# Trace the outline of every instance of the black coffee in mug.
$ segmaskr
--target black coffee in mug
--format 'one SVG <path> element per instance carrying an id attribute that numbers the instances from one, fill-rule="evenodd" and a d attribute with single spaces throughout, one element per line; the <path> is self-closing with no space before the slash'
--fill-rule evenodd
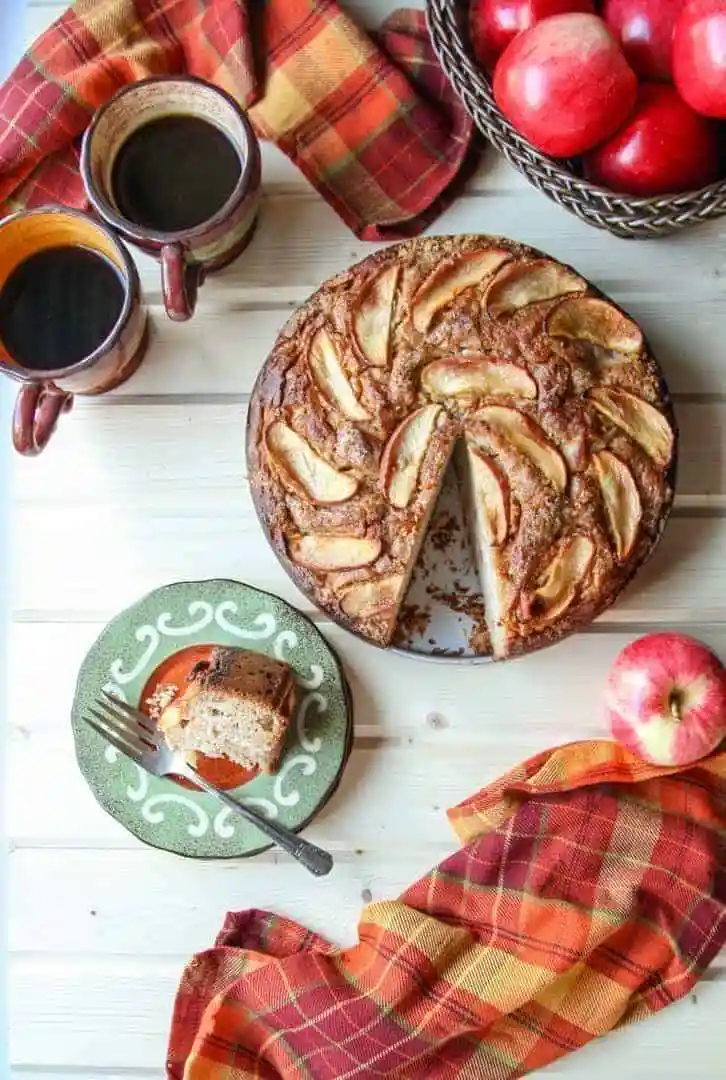
<path id="1" fill-rule="evenodd" d="M 164 308 L 171 319 L 184 322 L 194 314 L 198 291 L 207 275 L 223 268 L 243 251 L 252 238 L 260 196 L 261 166 L 260 148 L 248 119 L 232 96 L 202 79 L 183 75 L 154 77 L 124 86 L 96 113 L 84 136 L 80 166 L 86 192 L 95 211 L 123 238 L 159 260 Z"/>
<path id="2" fill-rule="evenodd" d="M 118 151 L 111 173 L 111 191 L 119 211 L 124 218 L 140 226 L 160 232 L 172 233 L 194 228 L 213 217 L 230 199 L 241 177 L 242 162 L 234 144 L 217 126 L 193 115 L 171 114 L 154 119 L 132 132 Z"/>
<path id="3" fill-rule="evenodd" d="M 40 371 L 48 371 L 68 367 L 92 355 L 108 338 L 124 310 L 125 287 L 117 268 L 102 254 L 79 245 L 51 247 L 36 252 L 14 267 L 0 291 L 0 339 L 10 357 L 24 368 Z"/>

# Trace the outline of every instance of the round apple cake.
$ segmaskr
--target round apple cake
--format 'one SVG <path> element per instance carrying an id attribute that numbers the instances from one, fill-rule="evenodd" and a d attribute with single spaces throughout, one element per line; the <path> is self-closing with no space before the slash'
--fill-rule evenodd
<path id="1" fill-rule="evenodd" d="M 487 632 L 477 635 L 476 652 L 501 658 L 546 645 L 582 627 L 610 605 L 657 542 L 672 503 L 677 434 L 669 396 L 660 371 L 637 324 L 572 269 L 522 244 L 484 235 L 422 238 L 383 249 L 326 283 L 289 319 L 259 375 L 250 404 L 247 439 L 248 476 L 256 510 L 273 548 L 298 587 L 328 616 L 383 647 L 393 641 L 407 587 L 452 454 L 466 505 L 466 518 L 476 556 Z"/>

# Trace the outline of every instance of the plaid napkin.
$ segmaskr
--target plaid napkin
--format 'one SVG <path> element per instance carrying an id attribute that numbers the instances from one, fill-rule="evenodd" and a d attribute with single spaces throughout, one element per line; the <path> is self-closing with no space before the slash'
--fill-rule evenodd
<path id="1" fill-rule="evenodd" d="M 436 63 L 421 12 L 400 11 L 387 20 L 374 43 L 333 0 L 134 0 L 79 0 L 35 42 L 0 91 L 0 212 L 53 201 L 81 207 L 86 203 L 77 168 L 79 138 L 96 108 L 125 84 L 150 75 L 187 72 L 217 83 L 247 108 L 259 135 L 278 144 L 356 234 L 365 239 L 393 239 L 417 234 L 441 212 L 473 169 L 472 124 Z"/>
<path id="2" fill-rule="evenodd" d="M 342 952 L 291 921 L 257 910 L 229 915 L 214 948 L 195 957 L 185 971 L 175 1005 L 167 1067 L 169 1080 L 271 1080 L 298 1077 L 308 1080 L 344 1080 L 400 1077 L 409 1080 L 509 1080 L 548 1064 L 614 1028 L 644 1018 L 687 994 L 726 941 L 726 751 L 682 771 L 646 765 L 613 742 L 580 742 L 537 755 L 448 813 L 458 835 L 467 844 L 395 901 L 369 904 L 361 916 L 358 944 Z"/>

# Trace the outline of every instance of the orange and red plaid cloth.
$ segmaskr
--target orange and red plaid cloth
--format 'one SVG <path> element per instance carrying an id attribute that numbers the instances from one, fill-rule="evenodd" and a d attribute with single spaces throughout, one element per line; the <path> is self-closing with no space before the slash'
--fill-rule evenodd
<path id="1" fill-rule="evenodd" d="M 394 1077 L 416 1080 L 508 1080 L 550 1063 L 612 1029 L 646 1017 L 687 994 L 726 942 L 726 751 L 681 771 L 646 765 L 614 743 L 582 741 L 534 757 L 448 813 L 464 846 L 395 901 L 369 904 L 361 916 L 358 944 L 342 951 L 294 923 L 259 910 L 229 916 L 214 948 L 195 957 L 185 971 L 175 1006 L 167 1065 L 170 1080 L 367 1080 Z"/>
<path id="2" fill-rule="evenodd" d="M 0 213 L 46 202 L 86 205 L 77 167 L 78 140 L 96 108 L 126 83 L 151 75 L 187 72 L 219 84 L 247 108 L 259 135 L 278 144 L 357 235 L 365 239 L 391 239 L 419 233 L 445 206 L 472 170 L 472 124 L 434 59 L 421 12 L 400 11 L 387 20 L 373 42 L 333 0 L 101 0 L 79 0 L 37 40 L 0 90 Z"/>

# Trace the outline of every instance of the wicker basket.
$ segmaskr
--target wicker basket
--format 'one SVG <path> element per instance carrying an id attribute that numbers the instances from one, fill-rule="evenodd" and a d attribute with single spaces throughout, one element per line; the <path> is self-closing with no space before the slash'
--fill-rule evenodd
<path id="1" fill-rule="evenodd" d="M 726 214 L 726 181 L 720 181 L 699 190 L 666 197 L 642 198 L 615 194 L 579 178 L 568 164 L 548 158 L 532 147 L 503 116 L 495 103 L 489 80 L 476 66 L 470 53 L 467 24 L 468 4 L 465 0 L 427 0 L 426 15 L 434 50 L 446 75 L 480 130 L 493 146 L 539 190 L 585 222 L 624 238 L 646 239 L 675 232 L 689 225 Z"/>

